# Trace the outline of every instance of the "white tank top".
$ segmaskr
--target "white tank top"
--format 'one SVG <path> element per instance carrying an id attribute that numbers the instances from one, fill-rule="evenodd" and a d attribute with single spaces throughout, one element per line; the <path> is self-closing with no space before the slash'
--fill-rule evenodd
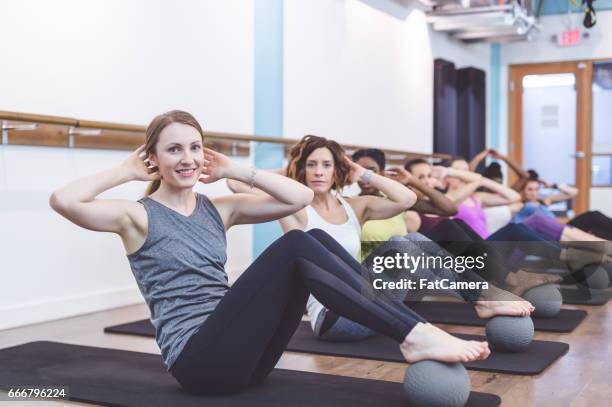
<path id="1" fill-rule="evenodd" d="M 497 206 L 485 208 L 482 210 L 484 211 L 487 223 L 487 230 L 489 234 L 493 234 L 498 230 L 509 223 L 512 218 L 512 213 L 508 205 L 504 205 L 500 206 Z"/>
<path id="2" fill-rule="evenodd" d="M 306 231 L 313 229 L 320 229 L 326 232 L 331 236 L 352 256 L 359 261 L 361 242 L 361 226 L 357 217 L 351 206 L 338 194 L 338 199 L 342 205 L 347 215 L 348 219 L 346 222 L 338 225 L 330 223 L 323 219 L 310 204 L 306 207 L 307 219 Z M 316 318 L 324 307 L 314 296 L 310 295 L 307 304 L 307 308 L 313 331 L 315 328 Z"/>

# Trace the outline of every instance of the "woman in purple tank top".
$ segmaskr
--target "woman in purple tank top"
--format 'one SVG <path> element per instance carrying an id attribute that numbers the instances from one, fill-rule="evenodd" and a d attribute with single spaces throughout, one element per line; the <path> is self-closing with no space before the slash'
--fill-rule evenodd
<path id="1" fill-rule="evenodd" d="M 405 167 L 416 179 L 432 188 L 447 189 L 446 198 L 457 207 L 457 212 L 452 218 L 463 220 L 483 238 L 488 236 L 485 217 L 481 205 L 490 206 L 504 205 L 511 202 L 517 201 L 521 198 L 516 192 L 481 176 L 481 175 L 464 169 L 452 167 L 431 166 L 428 162 L 422 159 L 415 159 L 406 163 Z M 412 231 L 418 231 L 422 233 L 427 233 L 441 221 L 450 218 L 433 212 L 429 214 L 415 213 Z M 475 192 L 482 186 L 486 186 L 499 194 Z"/>
<path id="2" fill-rule="evenodd" d="M 458 204 L 458 213 L 454 218 L 463 220 L 467 224 L 483 238 L 487 238 L 489 234 L 487 230 L 486 218 L 482 207 L 489 207 L 507 205 L 520 201 L 520 194 L 510 188 L 475 173 L 469 171 L 469 165 L 465 159 L 457 159 L 452 162 L 450 167 L 444 170 L 439 170 L 439 176 L 447 181 L 448 189 L 447 196 L 452 200 Z M 489 192 L 481 192 L 476 190 L 481 186 L 486 188 Z"/>

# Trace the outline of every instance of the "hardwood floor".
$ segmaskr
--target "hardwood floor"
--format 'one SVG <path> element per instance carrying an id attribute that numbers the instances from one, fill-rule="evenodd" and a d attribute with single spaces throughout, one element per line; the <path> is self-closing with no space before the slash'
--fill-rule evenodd
<path id="1" fill-rule="evenodd" d="M 498 394 L 502 399 L 502 406 L 568 406 L 587 407 L 612 405 L 612 301 L 606 305 L 593 307 L 564 306 L 568 308 L 588 310 L 588 316 L 574 332 L 566 334 L 536 332 L 535 339 L 563 341 L 570 344 L 570 351 L 539 376 L 522 376 L 470 371 L 473 390 Z M 0 331 L 0 348 L 12 346 L 31 341 L 46 340 L 153 353 L 160 353 L 154 339 L 103 333 L 103 327 L 149 317 L 147 307 L 143 304 L 7 330 Z M 402 382 L 405 364 L 336 357 L 308 355 L 286 352 L 277 367 L 338 375 Z M 70 402 L 23 402 L 10 405 L 27 407 L 44 406 L 76 406 L 89 404 Z M 454 332 L 484 334 L 484 328 L 451 326 L 444 325 L 444 329 Z"/>

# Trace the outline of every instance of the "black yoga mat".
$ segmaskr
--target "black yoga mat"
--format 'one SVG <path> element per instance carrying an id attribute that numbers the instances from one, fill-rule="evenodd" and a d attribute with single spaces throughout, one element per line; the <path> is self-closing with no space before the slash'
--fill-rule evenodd
<path id="1" fill-rule="evenodd" d="M 597 306 L 606 304 L 612 297 L 612 292 L 608 290 L 598 290 L 583 288 L 565 288 L 561 287 L 561 292 L 563 299 L 563 303 L 577 305 L 592 305 Z"/>
<path id="2" fill-rule="evenodd" d="M 0 350 L 0 387 L 6 390 L 15 385 L 42 386 L 67 386 L 70 400 L 94 403 L 108 406 L 145 407 L 180 406 L 216 407 L 287 406 L 295 405 L 319 407 L 345 407 L 384 405 L 390 407 L 406 405 L 401 383 L 275 369 L 261 385 L 230 396 L 198 396 L 185 393 L 166 370 L 159 355 L 51 342 L 33 342 L 27 344 Z M 482 407 L 497 406 L 501 401 L 499 397 L 491 394 L 472 392 L 466 405 Z"/>
<path id="3" fill-rule="evenodd" d="M 405 362 L 396 343 L 392 340 L 381 335 L 357 342 L 333 342 L 321 341 L 314 336 L 308 322 L 302 322 L 286 348 L 287 351 L 378 360 L 396 362 Z M 514 353 L 493 352 L 485 361 L 470 362 L 464 364 L 467 369 L 511 374 L 532 375 L 540 373 L 569 350 L 569 345 L 565 343 L 548 341 L 534 341 L 525 352 Z M 155 336 L 154 329 L 148 319 L 105 328 L 105 332 L 147 336 Z M 485 337 L 476 335 L 454 334 L 456 336 L 467 339 L 485 340 Z"/>
<path id="4" fill-rule="evenodd" d="M 114 333 L 132 335 L 142 336 L 149 337 L 155 337 L 155 330 L 149 319 L 146 319 L 122 324 L 103 328 L 105 332 L 110 333 Z"/>
<path id="5" fill-rule="evenodd" d="M 386 337 L 379 335 L 358 342 L 329 342 L 320 340 L 316 338 L 307 322 L 302 322 L 285 350 L 289 351 L 378 360 L 396 362 L 403 362 L 404 360 L 395 341 Z M 486 360 L 464 363 L 467 369 L 509 374 L 532 375 L 541 373 L 557 359 L 568 351 L 569 345 L 565 343 L 546 341 L 533 341 L 525 351 L 520 353 L 513 353 L 493 352 Z M 484 336 L 460 334 L 452 334 L 458 337 L 469 340 L 485 340 Z"/>
<path id="6" fill-rule="evenodd" d="M 436 301 L 423 301 L 419 302 L 411 302 L 408 306 L 428 321 L 434 323 L 463 325 L 480 326 L 485 326 L 487 321 L 478 317 L 472 305 L 464 303 Z M 581 310 L 573 310 L 561 309 L 560 313 L 554 318 L 541 318 L 533 317 L 534 326 L 536 330 L 554 332 L 570 332 L 576 328 L 583 320 L 586 316 L 588 312 Z"/>

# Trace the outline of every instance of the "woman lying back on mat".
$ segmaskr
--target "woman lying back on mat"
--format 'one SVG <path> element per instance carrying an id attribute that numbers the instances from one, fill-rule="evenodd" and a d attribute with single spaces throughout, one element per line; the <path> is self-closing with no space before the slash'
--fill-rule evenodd
<path id="1" fill-rule="evenodd" d="M 432 240 L 419 232 L 410 232 L 421 214 L 441 216 L 453 216 L 456 212 L 456 208 L 453 202 L 435 188 L 433 182 L 421 182 L 404 168 L 392 168 L 383 172 L 393 179 L 414 190 L 417 195 L 417 201 L 410 210 L 391 218 L 382 220 L 372 220 L 365 223 L 362 229 L 362 239 L 363 243 L 389 240 L 411 242 L 404 247 L 410 247 L 414 250 L 413 255 L 418 256 L 422 251 L 431 255 L 444 257 L 452 255 Z M 473 303 L 478 314 L 482 318 L 489 318 L 496 315 L 529 315 L 533 308 L 531 304 L 516 295 L 491 285 L 490 289 L 479 293 L 459 291 L 455 293 L 449 292 L 452 296 L 458 294 L 466 301 Z M 460 274 L 450 270 L 433 270 L 420 269 L 415 274 L 415 278 L 422 274 L 430 280 L 445 278 L 451 281 L 483 281 L 482 275 L 491 281 L 486 269 L 481 272 L 482 276 L 471 270 L 467 270 Z M 357 150 L 352 157 L 356 163 L 377 173 L 382 173 L 385 168 L 385 153 L 377 149 Z M 372 186 L 359 183 L 361 191 L 359 195 L 369 195 L 380 196 L 381 192 Z"/>
<path id="2" fill-rule="evenodd" d="M 510 223 L 489 235 L 486 229 L 486 219 L 480 205 L 482 199 L 490 203 L 494 202 L 499 203 L 511 197 L 509 189 L 468 170 L 468 164 L 463 159 L 455 159 L 449 169 L 433 168 L 426 162 L 410 162 L 405 165 L 418 179 L 431 180 L 430 182 L 444 182 L 449 184 L 448 197 L 457 201 L 464 200 L 466 196 L 473 195 L 481 185 L 489 191 L 505 190 L 504 195 L 497 198 L 493 196 L 495 192 L 476 192 L 479 199 L 472 197 L 473 206 L 463 204 L 463 210 L 452 220 L 445 220 L 436 216 L 421 216 L 422 223 L 419 230 L 434 241 L 445 242 L 444 247 L 453 250 L 453 254 L 458 255 L 464 254 L 463 247 L 451 243 L 458 241 L 467 241 L 478 242 L 485 241 L 515 242 L 511 245 L 507 244 L 495 245 L 485 244 L 479 252 L 487 249 L 489 254 L 488 261 L 496 263 L 494 280 L 516 294 L 521 294 L 530 288 L 540 284 L 560 282 L 560 278 L 549 274 L 528 272 L 519 268 L 521 257 L 515 256 L 517 248 L 524 254 L 536 255 L 553 261 L 561 267 L 566 266 L 573 272 L 580 271 L 586 264 L 597 264 L 611 261 L 601 250 L 602 246 L 575 247 L 566 249 L 557 244 L 559 236 L 551 238 L 552 228 L 549 223 L 559 223 L 544 215 L 533 215 L 520 224 Z M 465 246 L 472 251 L 474 246 Z"/>
<path id="3" fill-rule="evenodd" d="M 238 279 L 230 289 L 224 267 L 226 259 L 226 230 L 234 225 L 269 221 L 287 216 L 303 208 L 313 200 L 312 190 L 286 177 L 234 163 L 224 155 L 203 147 L 203 130 L 193 116 L 183 111 L 172 111 L 156 117 L 147 128 L 145 145 L 135 151 L 120 165 L 70 183 L 52 194 L 50 204 L 59 213 L 79 226 L 92 230 L 116 233 L 121 237 L 135 278 L 149 308 L 164 362 L 177 381 L 189 392 L 213 394 L 233 393 L 262 382 L 273 369 L 300 322 L 309 293 L 313 293 L 329 309 L 396 340 L 404 357 L 410 362 L 426 359 L 445 361 L 467 361 L 485 358 L 489 353 L 487 343 L 459 340 L 432 326 L 402 304 L 388 302 L 379 296 L 365 298 L 362 294 L 368 283 L 354 272 L 351 256 L 322 230 L 291 231 L 271 244 Z M 224 178 L 237 180 L 264 191 L 265 195 L 236 194 L 211 199 L 192 190 L 198 181 L 208 184 Z M 116 186 L 135 180 L 152 182 L 148 195 L 137 202 L 118 199 L 98 199 L 98 195 Z"/>
<path id="4" fill-rule="evenodd" d="M 587 211 L 570 220 L 566 225 L 560 222 L 548 207 L 554 203 L 574 198 L 578 193 L 577 189 L 564 184 L 558 185 L 549 183 L 539 178 L 538 173 L 533 170 L 529 170 L 529 178 L 523 182 L 520 191 L 524 206 L 513 218 L 513 222 L 527 222 L 536 214 L 553 224 L 553 230 L 557 230 L 552 237 L 561 241 L 573 241 L 592 242 L 603 241 L 612 239 L 612 220 L 598 211 Z M 558 193 L 545 197 L 540 197 L 540 188 L 541 184 L 558 189 Z"/>
<path id="5" fill-rule="evenodd" d="M 521 202 L 510 205 L 512 222 L 519 222 L 524 223 L 539 233 L 553 240 L 565 242 L 594 242 L 612 239 L 612 220 L 598 211 L 587 211 L 572 219 L 566 225 L 558 221 L 556 217 L 547 207 L 553 203 L 574 198 L 579 191 L 575 188 L 564 184 L 556 185 L 540 179 L 538 173 L 533 170 L 526 170 L 510 158 L 492 149 L 485 149 L 474 157 L 468 166 L 472 171 L 487 157 L 502 160 L 515 172 L 518 178 L 511 188 L 521 193 Z M 558 193 L 545 197 L 540 197 L 540 185 L 557 189 Z M 499 184 L 504 181 L 501 170 L 497 170 Z M 588 249 L 599 248 L 603 245 L 589 244 Z M 497 163 L 493 162 L 488 168 Z"/>
<path id="6" fill-rule="evenodd" d="M 579 270 L 587 264 L 602 262 L 602 254 L 579 250 L 565 250 L 547 236 L 542 235 L 528 225 L 509 223 L 484 239 L 464 221 L 440 216 L 420 213 L 416 215 L 415 229 L 440 244 L 455 255 L 478 255 L 486 251 L 488 255 L 488 264 L 494 265 L 486 276 L 502 287 L 516 294 L 520 295 L 531 287 L 550 282 L 560 282 L 559 277 L 544 273 L 531 273 L 519 268 L 520 258 L 516 258 L 514 262 L 508 262 L 511 256 L 499 250 L 506 246 L 511 249 L 515 246 L 525 253 L 541 256 L 555 262 L 559 260 L 559 266 L 567 265 L 573 271 Z M 462 200 L 471 195 L 482 185 L 493 191 L 496 186 L 490 187 L 496 182 L 461 168 L 434 168 L 426 160 L 416 159 L 406 163 L 405 167 L 416 179 L 433 187 L 444 188 L 443 182 L 447 176 L 454 178 L 455 188 L 449 198 Z M 516 245 L 490 245 L 489 241 L 513 241 Z M 480 221 L 482 217 L 474 216 L 471 221 Z M 474 242 L 463 246 L 455 242 Z"/>

